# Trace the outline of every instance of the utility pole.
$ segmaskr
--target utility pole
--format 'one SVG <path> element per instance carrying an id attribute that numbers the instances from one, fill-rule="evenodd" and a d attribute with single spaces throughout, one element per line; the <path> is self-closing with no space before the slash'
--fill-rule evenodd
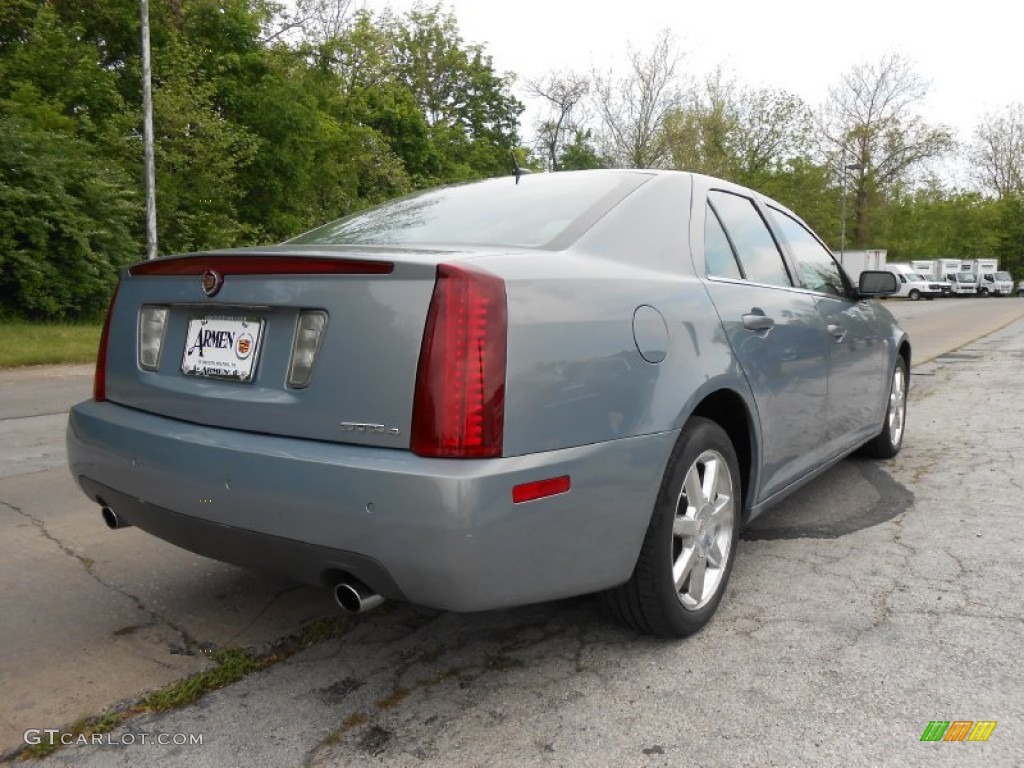
<path id="1" fill-rule="evenodd" d="M 144 143 L 146 202 L 147 259 L 155 259 L 157 255 L 157 240 L 153 121 L 149 17 L 148 0 L 141 0 L 141 37 L 142 59 Z"/>

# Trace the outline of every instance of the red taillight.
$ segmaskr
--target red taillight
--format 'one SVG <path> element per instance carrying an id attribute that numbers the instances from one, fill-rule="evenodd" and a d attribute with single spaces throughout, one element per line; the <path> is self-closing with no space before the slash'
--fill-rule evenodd
<path id="1" fill-rule="evenodd" d="M 420 456 L 455 458 L 492 458 L 502 456 L 507 334 L 507 308 L 504 282 L 494 275 L 466 265 L 440 264 L 428 312 L 416 378 L 412 424 L 411 449 Z"/>
<path id="2" fill-rule="evenodd" d="M 120 281 L 116 287 L 109 304 L 101 334 L 97 356 L 94 378 L 93 397 L 94 401 L 106 401 L 105 391 L 106 385 L 106 365 L 110 326 L 115 303 L 120 285 Z"/>

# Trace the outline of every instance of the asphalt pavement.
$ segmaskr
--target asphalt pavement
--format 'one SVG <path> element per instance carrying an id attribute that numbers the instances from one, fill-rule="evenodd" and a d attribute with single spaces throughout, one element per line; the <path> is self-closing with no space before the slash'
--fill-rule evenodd
<path id="1" fill-rule="evenodd" d="M 690 640 L 667 642 L 641 636 L 613 625 L 594 598 L 584 598 L 514 610 L 457 616 L 393 603 L 347 622 L 342 634 L 176 711 L 134 718 L 93 744 L 67 746 L 42 761 L 43 765 L 241 766 L 246 765 L 532 766 L 947 765 L 1019 766 L 1024 756 L 1024 669 L 1017 659 L 1024 642 L 1024 520 L 1024 422 L 1019 415 L 1020 376 L 1024 366 L 1024 319 L 982 339 L 944 352 L 913 368 L 908 429 L 902 454 L 889 462 L 847 459 L 745 529 L 727 597 L 711 624 Z M 115 668 L 120 657 L 152 675 L 159 662 L 175 661 L 166 649 L 200 640 L 258 647 L 283 627 L 298 628 L 321 612 L 323 596 L 193 557 L 130 530 L 87 537 L 30 504 L 28 481 L 16 476 L 0 483 L 0 508 L 34 509 L 20 524 L 15 549 L 48 546 L 69 562 L 64 579 L 75 597 L 64 603 L 53 600 L 52 586 L 33 595 L 63 622 L 65 636 L 48 639 L 35 657 L 25 648 L 4 651 L 4 700 L 11 701 L 12 661 L 54 665 L 53 682 L 88 691 L 84 678 L 123 677 Z M 102 599 L 93 609 L 108 612 L 111 596 L 120 595 L 126 615 L 103 615 L 110 629 L 146 624 L 144 630 L 109 636 L 108 654 L 76 638 L 74 616 L 89 607 L 78 588 L 92 578 Z M 996 722 L 986 742 L 921 742 L 932 721 Z M 26 713 L 15 702 L 3 715 L 18 731 L 62 728 L 72 719 Z M 260 599 L 268 612 L 294 612 L 267 622 L 263 632 L 237 631 L 258 616 Z M 211 663 L 205 658 L 178 654 L 190 663 L 167 669 L 167 680 Z M 13 568 L 0 563 L 7 594 L 34 587 L 28 575 L 12 585 Z M 138 583 L 148 555 L 155 559 L 150 582 Z M 216 612 L 216 593 L 234 610 Z M 83 506 L 69 496 L 55 505 Z M 27 556 L 18 567 L 32 573 Z"/>

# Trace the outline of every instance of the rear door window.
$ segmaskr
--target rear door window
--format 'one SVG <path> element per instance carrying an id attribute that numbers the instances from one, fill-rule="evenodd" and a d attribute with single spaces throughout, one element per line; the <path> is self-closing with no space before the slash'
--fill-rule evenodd
<path id="1" fill-rule="evenodd" d="M 750 198 L 721 191 L 711 191 L 709 195 L 709 201 L 735 250 L 744 275 L 751 282 L 779 286 L 793 286 L 792 281 L 780 251 L 768 227 Z"/>
<path id="2" fill-rule="evenodd" d="M 743 278 L 736 256 L 721 223 L 709 203 L 706 207 L 705 232 L 705 250 L 706 272 L 708 276 L 738 279 Z"/>

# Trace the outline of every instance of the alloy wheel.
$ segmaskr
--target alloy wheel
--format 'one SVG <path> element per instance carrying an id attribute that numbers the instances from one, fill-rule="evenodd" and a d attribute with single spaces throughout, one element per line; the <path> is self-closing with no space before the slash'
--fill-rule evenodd
<path id="1" fill-rule="evenodd" d="M 699 610 L 714 597 L 727 570 L 733 536 L 734 506 L 733 481 L 728 463 L 722 455 L 713 450 L 707 450 L 700 454 L 687 471 L 676 504 L 676 510 L 672 531 L 672 575 L 679 598 L 684 608 L 692 611 Z"/>
<path id="2" fill-rule="evenodd" d="M 899 445 L 902 439 L 905 422 L 906 410 L 906 375 L 902 366 L 896 366 L 891 387 L 887 415 L 889 436 L 893 445 Z"/>

